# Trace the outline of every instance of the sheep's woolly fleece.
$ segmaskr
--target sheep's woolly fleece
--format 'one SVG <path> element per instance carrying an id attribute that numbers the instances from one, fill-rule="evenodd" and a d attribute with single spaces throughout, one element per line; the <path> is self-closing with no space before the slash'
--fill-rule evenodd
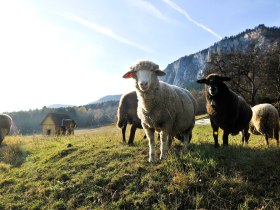
<path id="1" fill-rule="evenodd" d="M 270 104 L 264 103 L 266 104 L 259 104 L 252 107 L 253 114 L 252 118 L 250 122 L 250 127 L 249 132 L 253 134 L 259 135 L 260 134 L 264 135 L 266 134 L 271 138 L 273 138 L 275 133 L 276 135 L 279 131 L 279 117 L 277 109 L 272 105 Z"/>
<path id="2" fill-rule="evenodd" d="M 140 62 L 135 65 L 130 67 L 130 70 L 133 71 L 147 70 L 154 71 L 160 70 L 159 67 L 160 66 L 150 61 L 142 61 Z"/>

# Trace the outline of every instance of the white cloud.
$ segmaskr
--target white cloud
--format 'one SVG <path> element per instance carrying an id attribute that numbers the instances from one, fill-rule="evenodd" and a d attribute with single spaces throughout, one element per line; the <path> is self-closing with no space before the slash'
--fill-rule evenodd
<path id="1" fill-rule="evenodd" d="M 118 35 L 114 32 L 108 28 L 105 27 L 89 21 L 85 19 L 73 14 L 65 13 L 63 16 L 68 19 L 75 22 L 80 24 L 95 31 L 107 36 L 117 41 L 146 52 L 151 53 L 152 51 L 150 48 L 146 47 L 129 40 L 128 39 Z"/>
<path id="2" fill-rule="evenodd" d="M 212 30 L 201 23 L 198 22 L 192 18 L 190 16 L 187 12 L 180 7 L 172 1 L 170 0 L 161 0 L 165 3 L 178 12 L 185 16 L 189 21 L 193 23 L 197 26 L 208 32 L 213 35 L 219 39 L 222 39 L 222 37 L 218 34 Z"/>

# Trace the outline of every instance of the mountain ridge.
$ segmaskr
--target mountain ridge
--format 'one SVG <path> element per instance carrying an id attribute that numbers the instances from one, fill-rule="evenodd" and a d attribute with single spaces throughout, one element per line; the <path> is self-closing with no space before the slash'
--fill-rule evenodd
<path id="1" fill-rule="evenodd" d="M 170 84 L 188 88 L 197 88 L 196 80 L 202 77 L 205 70 L 211 54 L 216 53 L 220 54 L 234 52 L 240 52 L 245 53 L 252 49 L 259 49 L 264 52 L 270 49 L 276 42 L 280 42 L 280 28 L 274 27 L 266 27 L 263 23 L 252 29 L 248 29 L 236 35 L 224 38 L 218 42 L 215 43 L 211 46 L 196 53 L 184 56 L 173 62 L 169 64 L 164 70 L 166 74 L 161 80 Z"/>
<path id="2" fill-rule="evenodd" d="M 121 94 L 117 94 L 119 95 L 107 95 L 103 97 L 102 97 L 96 101 L 88 103 L 89 104 L 104 103 L 104 102 L 113 101 L 119 101 L 121 97 Z"/>

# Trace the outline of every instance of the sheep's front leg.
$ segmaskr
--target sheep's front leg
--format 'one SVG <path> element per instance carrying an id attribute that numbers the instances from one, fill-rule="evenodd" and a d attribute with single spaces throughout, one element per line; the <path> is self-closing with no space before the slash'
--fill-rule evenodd
<path id="1" fill-rule="evenodd" d="M 133 124 L 132 124 L 130 132 L 130 135 L 128 143 L 129 145 L 133 145 L 133 142 L 134 140 L 137 127 Z"/>
<path id="2" fill-rule="evenodd" d="M 154 134 L 154 130 L 150 128 L 146 127 L 148 126 L 143 126 L 144 129 L 147 137 L 149 141 L 149 162 L 154 162 L 155 160 L 155 145 Z"/>
<path id="3" fill-rule="evenodd" d="M 269 147 L 269 140 L 268 142 L 269 137 L 267 133 L 265 133 L 265 137 L 267 146 Z"/>
<path id="4" fill-rule="evenodd" d="M 229 132 L 225 130 L 224 129 L 223 136 L 223 146 L 228 146 L 228 140 Z"/>
<path id="5" fill-rule="evenodd" d="M 166 158 L 168 149 L 168 144 L 170 140 L 171 142 L 171 136 L 167 134 L 168 133 L 162 131 L 160 134 L 160 142 L 161 140 L 160 144 L 161 142 L 160 148 L 161 152 L 160 156 L 160 160 L 162 160 Z"/>
<path id="6" fill-rule="evenodd" d="M 218 139 L 218 131 L 219 127 L 211 120 L 211 117 L 210 119 L 211 125 L 213 132 L 214 143 L 216 148 L 220 147 L 219 146 Z"/>
<path id="7" fill-rule="evenodd" d="M 188 145 L 190 141 L 192 135 L 189 131 L 188 133 L 183 135 L 183 144 L 182 155 L 186 153 L 187 151 Z"/>
<path id="8" fill-rule="evenodd" d="M 125 135 L 126 131 L 127 123 L 125 123 L 122 129 L 122 133 L 123 141 L 124 145 L 126 142 L 126 136 Z"/>
<path id="9" fill-rule="evenodd" d="M 278 147 L 279 145 L 279 133 L 278 132 L 274 132 L 274 138 L 276 139 L 277 145 Z"/>
<path id="10" fill-rule="evenodd" d="M 248 143 L 248 142 L 250 135 L 248 131 L 249 130 L 249 126 L 247 126 L 241 131 L 242 139 L 242 145 L 244 145 L 244 141 L 247 145 Z"/>

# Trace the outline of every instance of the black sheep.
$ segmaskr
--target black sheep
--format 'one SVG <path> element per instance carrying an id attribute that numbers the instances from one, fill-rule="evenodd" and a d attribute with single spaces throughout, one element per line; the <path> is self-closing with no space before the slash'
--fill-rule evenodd
<path id="1" fill-rule="evenodd" d="M 228 145 L 228 135 L 230 134 L 235 135 L 242 131 L 242 142 L 246 141 L 248 144 L 249 135 L 248 131 L 249 123 L 252 117 L 252 111 L 250 107 L 242 97 L 238 95 L 230 89 L 224 83 L 224 81 L 230 81 L 230 77 L 223 77 L 216 74 L 209 74 L 206 78 L 196 81 L 201 84 L 205 84 L 205 92 L 207 103 L 206 107 L 209 115 L 211 124 L 213 131 L 213 135 L 215 143 L 215 147 L 219 147 L 218 138 L 218 129 L 220 128 L 224 130 L 223 137 L 223 145 L 226 146 Z"/>

